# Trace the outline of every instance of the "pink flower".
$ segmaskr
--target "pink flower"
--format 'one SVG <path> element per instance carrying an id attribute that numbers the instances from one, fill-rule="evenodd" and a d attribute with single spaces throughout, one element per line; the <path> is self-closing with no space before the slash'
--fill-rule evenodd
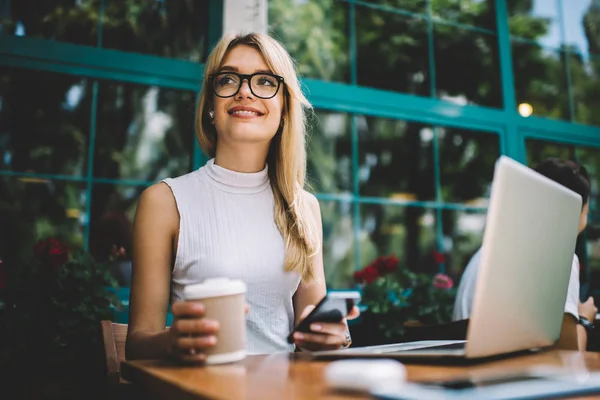
<path id="1" fill-rule="evenodd" d="M 441 289 L 445 290 L 450 289 L 453 287 L 453 283 L 452 279 L 448 276 L 444 274 L 440 273 L 439 273 L 433 277 L 433 286 L 439 289 Z"/>

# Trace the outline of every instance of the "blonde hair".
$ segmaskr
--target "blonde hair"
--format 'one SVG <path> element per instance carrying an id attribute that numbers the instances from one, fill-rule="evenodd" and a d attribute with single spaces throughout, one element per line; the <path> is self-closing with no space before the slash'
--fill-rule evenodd
<path id="1" fill-rule="evenodd" d="M 196 132 L 200 147 L 211 158 L 215 156 L 218 139 L 216 130 L 208 113 L 213 109 L 213 90 L 207 79 L 211 75 L 217 73 L 229 51 L 238 45 L 246 45 L 259 51 L 272 72 L 283 77 L 284 110 L 280 127 L 271 142 L 267 158 L 269 177 L 275 200 L 275 222 L 284 239 L 285 245 L 285 270 L 299 272 L 305 282 L 316 279 L 311 263 L 319 245 L 315 218 L 311 218 L 311 211 L 303 193 L 306 169 L 306 152 L 305 143 L 306 121 L 305 109 L 310 109 L 311 105 L 301 91 L 294 64 L 289 54 L 279 42 L 267 35 L 253 33 L 242 36 L 226 36 L 219 41 L 207 59 L 203 83 L 196 113 Z"/>

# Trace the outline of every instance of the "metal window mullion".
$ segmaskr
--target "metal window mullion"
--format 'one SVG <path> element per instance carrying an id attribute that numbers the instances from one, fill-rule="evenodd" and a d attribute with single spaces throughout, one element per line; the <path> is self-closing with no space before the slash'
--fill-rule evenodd
<path id="1" fill-rule="evenodd" d="M 101 0 L 98 14 L 97 35 L 97 47 L 101 48 L 103 44 L 103 24 L 105 15 L 106 7 L 106 1 L 108 0 Z"/>
<path id="2" fill-rule="evenodd" d="M 360 195 L 359 190 L 359 160 L 358 137 L 358 132 L 357 115 L 351 115 L 351 132 L 352 154 L 353 197 L 352 203 L 353 213 L 353 232 L 354 248 L 355 270 L 361 269 L 360 231 L 361 222 L 360 219 L 360 204 L 359 199 Z"/>
<path id="3" fill-rule="evenodd" d="M 356 85 L 357 83 L 357 54 L 356 23 L 356 6 L 352 1 L 349 5 L 348 16 L 349 40 L 350 38 L 349 47 L 350 73 L 350 80 L 351 84 Z"/>
<path id="4" fill-rule="evenodd" d="M 93 172 L 95 149 L 96 127 L 98 103 L 98 90 L 99 82 L 94 80 L 92 88 L 92 96 L 90 116 L 90 125 L 88 149 L 86 183 L 87 183 L 86 190 L 86 195 L 85 214 L 86 216 L 84 232 L 84 250 L 88 252 L 89 246 L 90 233 L 91 211 L 93 188 Z"/>

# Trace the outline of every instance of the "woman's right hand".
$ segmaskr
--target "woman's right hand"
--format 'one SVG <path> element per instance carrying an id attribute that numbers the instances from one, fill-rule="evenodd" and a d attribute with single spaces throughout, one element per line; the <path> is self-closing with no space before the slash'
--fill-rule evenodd
<path id="1" fill-rule="evenodd" d="M 168 352 L 174 359 L 188 363 L 201 363 L 205 361 L 206 355 L 206 349 L 213 347 L 217 342 L 217 333 L 219 329 L 219 325 L 218 321 L 205 318 L 204 315 L 205 310 L 203 304 L 197 301 L 180 301 L 172 305 L 172 311 L 174 318 L 168 336 Z"/>

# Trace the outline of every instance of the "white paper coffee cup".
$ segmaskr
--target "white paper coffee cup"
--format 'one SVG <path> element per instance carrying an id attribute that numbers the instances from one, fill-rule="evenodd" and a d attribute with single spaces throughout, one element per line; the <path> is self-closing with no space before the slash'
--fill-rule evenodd
<path id="1" fill-rule="evenodd" d="M 246 285 L 243 281 L 224 278 L 210 278 L 201 283 L 189 285 L 184 288 L 183 297 L 189 301 L 198 301 L 202 303 L 205 309 L 205 317 L 219 322 L 220 327 L 217 336 L 217 343 L 214 347 L 205 349 L 206 359 L 206 364 L 218 364 L 234 362 L 244 359 L 246 355 L 246 326 L 245 303 Z"/>

